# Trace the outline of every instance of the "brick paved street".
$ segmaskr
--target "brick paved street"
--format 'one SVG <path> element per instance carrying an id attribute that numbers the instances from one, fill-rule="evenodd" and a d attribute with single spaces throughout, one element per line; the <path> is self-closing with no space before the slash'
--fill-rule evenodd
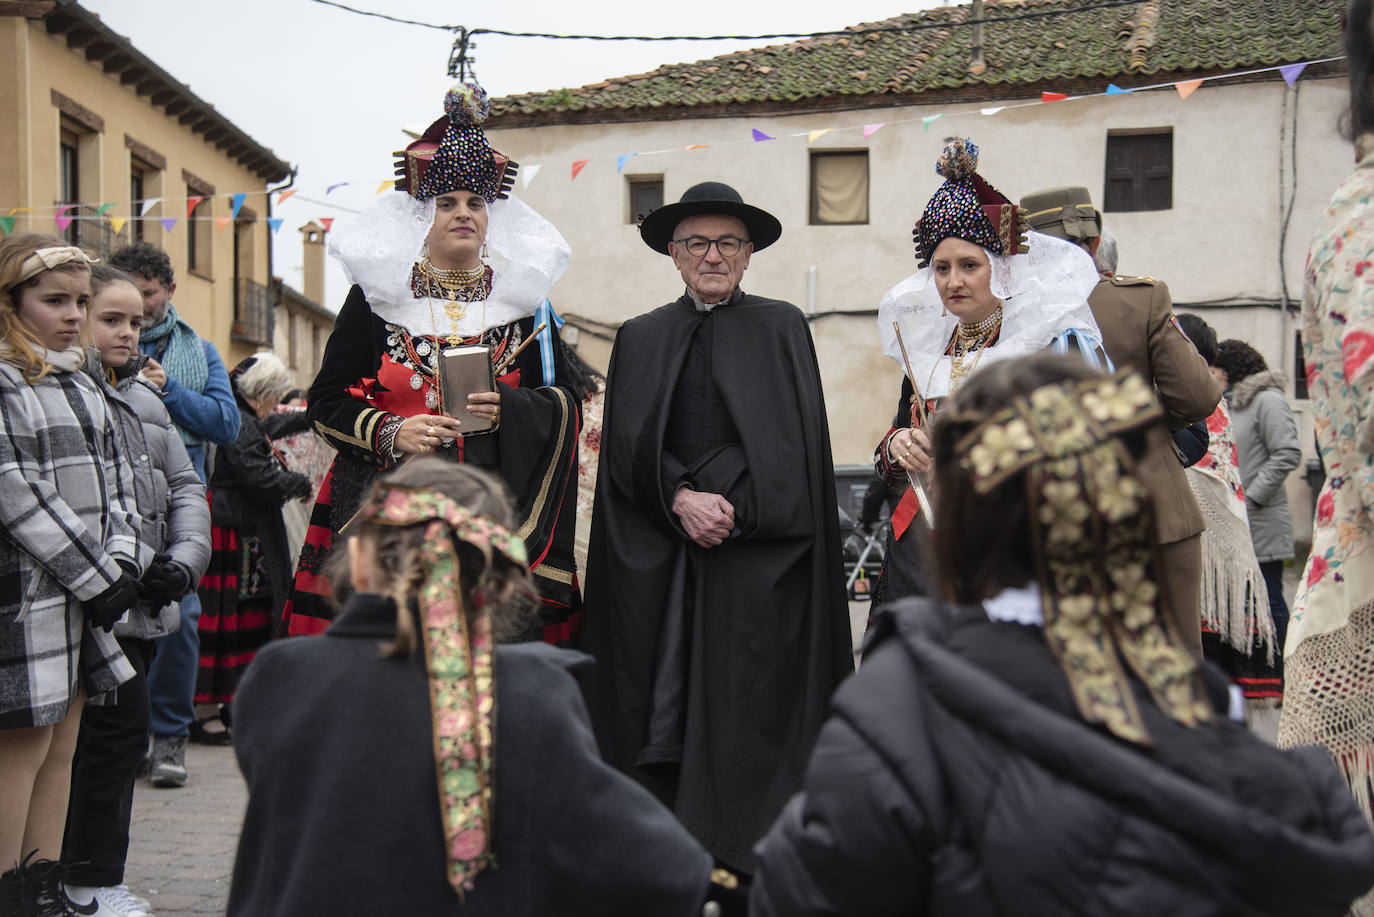
<path id="1" fill-rule="evenodd" d="M 126 869 L 126 883 L 134 893 L 150 899 L 157 917 L 224 913 L 246 794 L 231 748 L 187 744 L 186 764 L 191 777 L 186 787 L 179 789 L 157 789 L 142 780 L 135 789 L 131 843 Z"/>

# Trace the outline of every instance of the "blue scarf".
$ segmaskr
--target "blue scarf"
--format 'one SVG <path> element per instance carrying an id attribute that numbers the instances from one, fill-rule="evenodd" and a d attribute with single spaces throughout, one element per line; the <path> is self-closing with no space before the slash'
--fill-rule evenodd
<path id="1" fill-rule="evenodd" d="M 208 361 L 200 338 L 193 328 L 179 318 L 174 305 L 169 302 L 162 320 L 141 330 L 139 339 L 141 347 L 161 364 L 169 377 L 175 379 L 181 385 L 198 393 L 203 392 L 209 376 Z M 178 425 L 177 430 L 186 446 L 198 445 L 203 441 Z"/>

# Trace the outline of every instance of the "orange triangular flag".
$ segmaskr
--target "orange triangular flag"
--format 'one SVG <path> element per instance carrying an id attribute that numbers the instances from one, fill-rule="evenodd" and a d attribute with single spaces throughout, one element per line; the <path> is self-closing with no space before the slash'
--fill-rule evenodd
<path id="1" fill-rule="evenodd" d="M 705 149 L 709 148 L 709 145 L 703 144 L 691 144 L 693 145 L 689 145 L 684 149 L 689 150 Z"/>
<path id="2" fill-rule="evenodd" d="M 287 189 L 282 191 L 277 201 L 278 206 L 284 202 L 289 198 L 296 193 L 298 189 Z"/>
<path id="3" fill-rule="evenodd" d="M 190 219 L 196 207 L 205 199 L 204 196 L 190 196 L 187 200 L 187 218 Z"/>
<path id="4" fill-rule="evenodd" d="M 227 228 L 232 220 L 232 217 L 215 217 L 214 221 L 217 229 L 222 231 Z"/>
<path id="5" fill-rule="evenodd" d="M 1185 99 L 1203 84 L 1203 80 L 1197 79 L 1176 83 L 1175 86 L 1181 99 Z"/>
<path id="6" fill-rule="evenodd" d="M 326 232 L 330 231 L 335 218 L 330 218 L 320 217 L 319 220 Z"/>
<path id="7" fill-rule="evenodd" d="M 571 172 L 571 177 L 575 180 L 584 167 L 588 164 L 589 160 L 579 160 L 572 163 Z"/>

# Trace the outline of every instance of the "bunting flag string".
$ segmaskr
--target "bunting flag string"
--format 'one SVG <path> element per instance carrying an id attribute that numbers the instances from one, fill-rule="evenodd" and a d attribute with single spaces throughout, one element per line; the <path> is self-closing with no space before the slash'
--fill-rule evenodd
<path id="1" fill-rule="evenodd" d="M 747 139 L 717 140 L 712 143 L 692 143 L 685 146 L 614 154 L 618 174 L 631 158 L 723 147 L 741 143 L 756 143 L 786 138 L 805 137 L 808 145 L 831 133 L 861 131 L 865 140 L 887 126 L 920 122 L 926 131 L 936 120 L 972 115 L 995 116 L 1004 111 L 1052 103 L 1131 94 L 1143 91 L 1174 89 L 1181 100 L 1185 100 L 1206 82 L 1267 73 L 1278 73 L 1288 86 L 1293 86 L 1309 66 L 1345 60 L 1343 55 L 1175 81 L 1125 88 L 1111 82 L 1100 92 L 1076 95 L 1046 90 L 1038 98 L 1020 102 L 962 110 L 936 112 L 888 122 L 873 122 L 860 125 L 816 128 L 774 135 L 753 127 Z M 249 195 L 277 195 L 275 202 L 278 207 L 300 192 L 300 188 L 264 189 L 213 195 L 189 195 L 183 198 L 152 197 L 129 202 L 130 211 L 137 209 L 137 216 L 114 217 L 109 215 L 121 202 L 107 202 L 87 204 L 67 203 L 35 208 L 31 206 L 11 208 L 0 221 L 0 228 L 9 234 L 20 214 L 50 213 L 58 229 L 65 230 L 76 220 L 104 219 L 121 228 L 131 219 L 148 220 L 157 219 L 168 232 L 181 220 L 177 217 L 150 217 L 150 212 L 160 203 L 185 202 L 187 222 L 212 219 L 221 231 L 237 218 Z M 229 202 L 232 218 L 194 216 L 197 205 L 220 196 Z M 526 189 L 546 163 L 524 163 L 520 170 L 522 186 Z M 570 161 L 570 180 L 574 180 L 593 159 L 589 158 Z M 318 204 L 335 211 L 355 212 L 351 208 L 302 196 L 299 200 Z M 325 197 L 356 182 L 338 181 L 325 185 Z M 390 178 L 376 185 L 375 195 L 395 186 Z M 268 219 L 274 233 L 280 230 L 282 219 Z"/>
<path id="2" fill-rule="evenodd" d="M 274 235 L 279 231 L 283 223 L 283 218 L 269 218 L 267 221 Z"/>
<path id="3" fill-rule="evenodd" d="M 320 217 L 319 221 L 326 232 L 330 231 L 335 218 L 331 217 Z"/>

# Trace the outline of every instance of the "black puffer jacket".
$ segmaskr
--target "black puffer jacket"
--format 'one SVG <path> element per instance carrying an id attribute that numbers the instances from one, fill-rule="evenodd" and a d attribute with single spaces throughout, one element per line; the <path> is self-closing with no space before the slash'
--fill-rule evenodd
<path id="1" fill-rule="evenodd" d="M 1165 718 L 1140 685 L 1137 694 L 1154 747 L 1133 747 L 1082 721 L 1040 628 L 989 621 L 980 607 L 949 610 L 924 600 L 907 600 L 882 611 L 861 671 L 839 690 L 812 759 L 804 787 L 756 849 L 760 865 L 750 902 L 754 915 L 789 915 L 1133 915 L 1339 915 L 1374 882 L 1374 839 L 1326 752 L 1313 748 L 1279 752 L 1224 718 L 1192 730 Z"/>

